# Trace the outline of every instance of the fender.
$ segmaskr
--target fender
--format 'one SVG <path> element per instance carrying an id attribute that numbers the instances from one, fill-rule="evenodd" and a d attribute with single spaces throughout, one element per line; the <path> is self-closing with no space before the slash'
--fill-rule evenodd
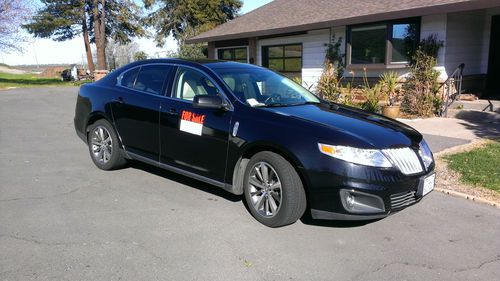
<path id="1" fill-rule="evenodd" d="M 309 182 L 307 176 L 303 171 L 303 167 L 299 159 L 294 156 L 289 150 L 282 146 L 272 142 L 266 141 L 257 141 L 245 145 L 239 149 L 238 153 L 239 157 L 234 165 L 228 164 L 233 168 L 226 173 L 232 177 L 227 181 L 232 183 L 232 185 L 225 189 L 234 194 L 239 195 L 243 194 L 243 176 L 250 158 L 257 153 L 263 151 L 271 151 L 280 155 L 290 162 L 302 179 L 306 192 L 309 192 L 307 187 Z"/>

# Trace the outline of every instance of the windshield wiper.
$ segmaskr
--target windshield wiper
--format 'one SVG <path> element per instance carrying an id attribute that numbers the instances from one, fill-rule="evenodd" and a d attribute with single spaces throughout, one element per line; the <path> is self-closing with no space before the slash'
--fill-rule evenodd
<path id="1" fill-rule="evenodd" d="M 287 104 L 274 102 L 275 103 L 270 103 L 263 106 L 265 107 L 277 107 L 288 106 L 291 104 Z"/>
<path id="2" fill-rule="evenodd" d="M 308 102 L 292 103 L 279 103 L 277 102 L 266 104 L 265 107 L 277 107 L 292 106 L 296 106 L 312 104 L 320 104 L 319 102 L 307 101 Z"/>

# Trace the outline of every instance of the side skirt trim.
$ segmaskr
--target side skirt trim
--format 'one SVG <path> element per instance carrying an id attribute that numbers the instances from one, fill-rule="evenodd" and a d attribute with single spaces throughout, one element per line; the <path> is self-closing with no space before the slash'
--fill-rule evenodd
<path id="1" fill-rule="evenodd" d="M 221 188 L 225 190 L 234 194 L 232 185 L 228 184 L 215 180 L 211 179 L 207 177 L 196 174 L 176 167 L 155 161 L 148 158 L 131 152 L 126 153 L 133 159 L 153 165 L 172 172 L 176 173 L 207 183 Z"/>

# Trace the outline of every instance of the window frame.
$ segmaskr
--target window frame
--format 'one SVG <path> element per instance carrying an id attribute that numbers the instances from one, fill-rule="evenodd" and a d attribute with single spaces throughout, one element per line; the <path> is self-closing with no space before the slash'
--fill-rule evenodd
<path id="1" fill-rule="evenodd" d="M 288 77 L 286 74 L 288 73 L 295 74 L 300 74 L 300 78 L 302 79 L 302 71 L 304 63 L 303 62 L 303 55 L 304 51 L 302 41 L 297 43 L 276 44 L 272 45 L 265 45 L 261 47 L 262 61 L 262 66 L 282 74 Z M 283 67 L 285 70 L 285 59 L 294 59 L 299 58 L 300 60 L 300 70 L 298 71 L 277 71 L 269 68 L 269 48 L 273 48 L 271 47 L 283 47 L 283 52 L 282 57 L 274 57 L 271 59 L 282 59 L 283 61 Z M 301 49 L 301 51 L 300 56 L 285 56 L 286 48 L 286 46 L 295 46 L 300 45 Z"/>
<path id="2" fill-rule="evenodd" d="M 219 57 L 219 51 L 228 50 L 232 50 L 232 55 L 235 55 L 235 49 L 241 49 L 245 48 L 246 50 L 246 63 L 249 63 L 249 46 L 245 46 L 243 45 L 241 46 L 237 46 L 223 47 L 215 48 L 215 50 L 217 57 L 218 60 L 224 60 L 224 59 Z M 226 60 L 224 61 L 230 61 L 237 62 L 239 61 L 233 60 Z"/>
<path id="3" fill-rule="evenodd" d="M 416 24 L 416 43 L 420 42 L 421 21 L 421 17 L 414 17 L 412 18 L 408 18 L 393 20 L 372 22 L 347 26 L 346 33 L 346 43 L 345 47 L 346 61 L 346 65 L 348 69 L 357 69 L 368 68 L 366 69 L 404 68 L 408 66 L 409 61 L 396 62 L 392 62 L 393 48 L 393 26 L 400 24 Z M 377 25 L 386 25 L 385 52 L 385 58 L 384 63 L 368 64 L 352 64 L 352 29 L 354 28 L 375 26 Z"/>

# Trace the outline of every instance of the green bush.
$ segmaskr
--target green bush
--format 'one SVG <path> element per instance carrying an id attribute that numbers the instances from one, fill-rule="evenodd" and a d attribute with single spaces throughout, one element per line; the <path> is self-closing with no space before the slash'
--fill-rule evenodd
<path id="1" fill-rule="evenodd" d="M 364 110 L 372 112 L 378 112 L 380 111 L 380 107 L 379 103 L 382 96 L 382 87 L 380 83 L 378 83 L 371 87 L 369 85 L 365 85 L 363 89 L 363 94 L 366 100 L 362 105 L 361 108 Z"/>
<path id="2" fill-rule="evenodd" d="M 399 80 L 399 76 L 396 72 L 392 71 L 388 71 L 390 72 L 385 72 L 379 77 L 380 79 L 380 83 L 382 87 L 382 94 L 385 98 L 388 105 L 392 106 L 396 104 L 398 100 L 398 93 L 399 89 L 398 84 Z"/>

